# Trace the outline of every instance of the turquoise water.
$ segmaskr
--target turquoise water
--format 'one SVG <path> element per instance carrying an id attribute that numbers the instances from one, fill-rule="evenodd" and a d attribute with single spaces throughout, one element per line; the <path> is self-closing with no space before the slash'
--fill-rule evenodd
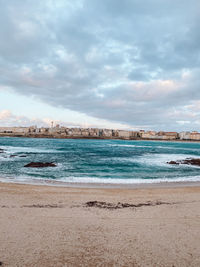
<path id="1" fill-rule="evenodd" d="M 5 181 L 31 181 L 36 179 L 60 181 L 65 182 L 86 182 L 119 183 L 147 183 L 167 181 L 200 181 L 200 167 L 181 165 L 177 166 L 169 165 L 165 162 L 172 160 L 184 159 L 188 157 L 200 158 L 200 143 L 163 142 L 151 141 L 135 141 L 113 140 L 57 139 L 12 138 L 6 137 L 0 137 L 0 148 L 4 149 L 5 153 L 0 153 L 0 177 Z M 29 168 L 24 168 L 24 165 L 32 161 L 52 161 L 56 163 L 58 167 L 41 169 Z M 16 157 L 9 157 L 15 153 Z M 20 155 L 26 155 L 26 157 L 20 157 Z"/>

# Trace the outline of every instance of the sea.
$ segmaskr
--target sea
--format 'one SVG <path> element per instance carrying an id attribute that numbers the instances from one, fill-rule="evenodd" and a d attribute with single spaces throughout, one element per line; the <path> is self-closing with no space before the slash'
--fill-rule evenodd
<path id="1" fill-rule="evenodd" d="M 174 182 L 183 182 L 200 181 L 200 167 L 196 166 L 182 165 L 170 165 L 166 162 L 173 160 L 180 160 L 188 158 L 200 158 L 200 143 L 185 142 L 151 141 L 113 140 L 72 139 L 52 139 L 0 137 L 0 149 L 4 150 L 0 155 L 0 181 L 7 182 L 16 182 L 31 183 L 36 181 L 40 182 L 73 183 L 92 183 L 115 184 L 136 184 L 151 183 Z M 25 168 L 24 165 L 31 162 L 53 162 L 58 166 L 43 168 Z"/>

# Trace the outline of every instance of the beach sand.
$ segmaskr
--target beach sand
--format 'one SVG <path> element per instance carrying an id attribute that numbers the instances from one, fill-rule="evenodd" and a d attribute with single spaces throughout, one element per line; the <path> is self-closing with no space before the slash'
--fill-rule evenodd
<path id="1" fill-rule="evenodd" d="M 127 189 L 113 188 L 79 188 L 44 186 L 0 183 L 0 261 L 3 266 L 49 266 L 122 266 L 126 267 L 131 266 L 181 266 L 200 266 L 200 186 L 180 187 L 163 187 Z M 121 207 L 124 205 L 117 205 L 118 202 L 132 204 L 136 207 Z M 86 201 L 98 201 L 107 203 L 90 203 L 91 207 L 87 207 Z M 102 206 L 96 208 L 95 204 Z M 109 206 L 109 202 L 115 206 Z"/>

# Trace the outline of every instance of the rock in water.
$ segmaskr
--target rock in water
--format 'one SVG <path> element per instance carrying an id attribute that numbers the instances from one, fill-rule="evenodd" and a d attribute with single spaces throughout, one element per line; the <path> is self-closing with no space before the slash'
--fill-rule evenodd
<path id="1" fill-rule="evenodd" d="M 23 167 L 39 168 L 50 167 L 56 167 L 57 165 L 55 163 L 51 162 L 31 162 L 27 164 Z"/>
<path id="2" fill-rule="evenodd" d="M 171 161 L 166 163 L 169 163 L 167 164 L 175 165 L 179 165 L 180 163 L 175 161 Z"/>
<path id="3" fill-rule="evenodd" d="M 200 166 L 200 158 L 197 159 L 193 158 L 188 158 L 184 160 L 180 160 L 167 162 L 168 164 L 177 165 L 182 164 L 191 165 Z"/>

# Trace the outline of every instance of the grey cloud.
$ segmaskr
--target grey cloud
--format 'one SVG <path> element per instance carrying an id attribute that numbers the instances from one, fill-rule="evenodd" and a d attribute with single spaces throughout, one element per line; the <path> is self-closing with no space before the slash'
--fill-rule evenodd
<path id="1" fill-rule="evenodd" d="M 200 99 L 199 87 L 200 83 L 200 45 L 199 22 L 200 4 L 198 0 L 193 0 L 189 2 L 185 0 L 170 0 L 164 2 L 160 0 L 102 0 L 53 1 L 49 0 L 39 1 L 26 0 L 21 2 L 0 0 L 0 23 L 5 26 L 0 28 L 0 85 L 10 86 L 13 90 L 21 94 L 32 95 L 39 99 L 52 105 L 78 111 L 99 118 L 135 125 L 147 125 L 151 128 L 185 127 L 184 123 L 178 125 L 176 121 L 185 121 L 184 116 L 191 121 L 197 121 L 196 117 L 192 118 L 183 111 L 184 106 Z M 189 73 L 187 78 L 183 73 Z M 179 110 L 173 114 L 173 110 Z"/>

